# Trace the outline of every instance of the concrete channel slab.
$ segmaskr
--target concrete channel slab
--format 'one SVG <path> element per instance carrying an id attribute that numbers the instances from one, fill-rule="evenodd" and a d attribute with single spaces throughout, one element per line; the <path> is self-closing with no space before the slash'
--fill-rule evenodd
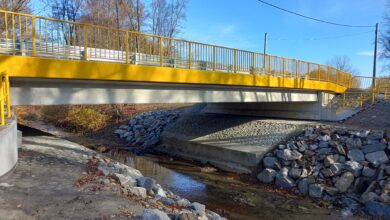
<path id="1" fill-rule="evenodd" d="M 177 121 L 165 129 L 162 135 L 162 143 L 157 150 L 184 158 L 198 161 L 204 163 L 208 163 L 218 167 L 224 170 L 245 173 L 250 173 L 254 171 L 263 156 L 279 144 L 302 131 L 304 127 L 316 122 L 278 120 L 264 119 L 256 117 L 236 116 L 200 113 L 198 114 L 185 114 Z"/>

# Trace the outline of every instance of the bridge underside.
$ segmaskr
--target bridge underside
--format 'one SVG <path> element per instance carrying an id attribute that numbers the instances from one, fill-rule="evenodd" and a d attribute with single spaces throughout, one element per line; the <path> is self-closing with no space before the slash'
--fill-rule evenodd
<path id="1" fill-rule="evenodd" d="M 12 105 L 50 105 L 73 104 L 107 104 L 130 103 L 219 103 L 264 102 L 318 102 L 318 94 L 314 91 L 272 89 L 251 87 L 204 85 L 180 84 L 127 82 L 87 80 L 42 79 L 20 78 L 14 78 L 11 83 Z"/>

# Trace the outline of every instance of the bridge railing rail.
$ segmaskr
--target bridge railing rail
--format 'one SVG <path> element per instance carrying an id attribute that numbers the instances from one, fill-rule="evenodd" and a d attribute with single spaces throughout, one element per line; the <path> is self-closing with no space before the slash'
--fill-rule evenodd
<path id="1" fill-rule="evenodd" d="M 60 59 L 79 59 L 89 61 L 117 62 L 121 63 L 201 70 L 245 74 L 252 74 L 285 78 L 303 79 L 330 82 L 347 87 L 351 84 L 352 75 L 330 66 L 254 52 L 214 45 L 160 36 L 84 23 L 60 20 L 33 15 L 0 10 L 0 53 L 15 54 L 29 56 L 52 57 Z"/>
<path id="2" fill-rule="evenodd" d="M 1 72 L 3 73 L 0 73 L 0 125 L 3 126 L 6 124 L 6 118 L 11 118 L 11 113 L 10 94 L 9 75 L 5 72 Z"/>

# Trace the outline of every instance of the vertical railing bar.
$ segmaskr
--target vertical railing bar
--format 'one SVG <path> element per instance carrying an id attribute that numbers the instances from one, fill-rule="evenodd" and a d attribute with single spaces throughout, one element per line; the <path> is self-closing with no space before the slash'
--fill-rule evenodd
<path id="1" fill-rule="evenodd" d="M 37 55 L 36 46 L 36 33 L 35 20 L 35 16 L 33 16 L 31 17 L 32 21 L 32 42 L 33 52 L 33 56 L 36 56 Z"/>
<path id="2" fill-rule="evenodd" d="M 5 38 L 6 48 L 7 50 L 9 46 L 8 43 L 8 13 L 5 12 L 4 14 L 5 30 Z"/>

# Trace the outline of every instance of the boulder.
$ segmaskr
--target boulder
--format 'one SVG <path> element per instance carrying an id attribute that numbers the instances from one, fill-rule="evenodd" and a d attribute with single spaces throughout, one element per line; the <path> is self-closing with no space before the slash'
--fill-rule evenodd
<path id="1" fill-rule="evenodd" d="M 141 177 L 136 180 L 137 182 L 137 186 L 142 187 L 146 189 L 148 191 L 152 190 L 155 186 L 156 185 L 156 181 L 154 179 L 147 177 Z"/>
<path id="2" fill-rule="evenodd" d="M 320 184 L 310 184 L 309 187 L 309 196 L 315 198 L 322 198 L 323 190 L 324 190 L 324 186 Z"/>
<path id="3" fill-rule="evenodd" d="M 390 219 L 390 205 L 381 203 L 376 201 L 367 201 L 369 202 L 365 203 L 365 211 L 370 215 L 377 218 Z"/>
<path id="4" fill-rule="evenodd" d="M 191 204 L 191 207 L 196 213 L 197 214 L 200 216 L 205 216 L 206 212 L 206 210 L 205 205 L 198 203 L 199 202 L 195 202 Z"/>
<path id="5" fill-rule="evenodd" d="M 143 213 L 142 218 L 144 220 L 171 220 L 167 214 L 157 209 L 145 209 Z"/>
<path id="6" fill-rule="evenodd" d="M 145 188 L 141 187 L 126 187 L 126 191 L 127 190 L 129 194 L 134 195 L 138 197 L 142 197 L 140 198 L 145 199 L 147 198 L 147 193 Z"/>
<path id="7" fill-rule="evenodd" d="M 300 153 L 296 150 L 285 149 L 283 150 L 278 150 L 277 153 L 277 157 L 279 158 L 287 161 L 300 159 L 302 158 L 302 154 Z"/>
<path id="8" fill-rule="evenodd" d="M 129 186 L 135 186 L 136 184 L 136 180 L 133 178 L 129 176 L 126 176 L 122 174 L 116 173 L 115 173 L 111 176 L 120 183 L 120 185 L 124 187 Z"/>
<path id="9" fill-rule="evenodd" d="M 355 161 L 347 161 L 345 164 L 344 168 L 349 171 L 353 173 L 355 177 L 360 176 L 361 174 L 361 172 L 363 168 L 363 166 L 359 163 Z"/>
<path id="10" fill-rule="evenodd" d="M 298 184 L 298 188 L 299 192 L 303 194 L 307 194 L 308 192 L 309 184 L 306 178 L 301 180 L 300 180 Z"/>
<path id="11" fill-rule="evenodd" d="M 354 180 L 354 175 L 350 172 L 344 172 L 341 177 L 336 181 L 335 186 L 339 191 L 341 193 L 342 193 L 346 192 L 353 182 Z"/>
<path id="12" fill-rule="evenodd" d="M 349 150 L 359 148 L 362 146 L 362 143 L 360 138 L 347 138 L 345 141 L 345 143 L 347 147 Z"/>
<path id="13" fill-rule="evenodd" d="M 384 151 L 377 151 L 375 152 L 369 153 L 365 155 L 366 159 L 370 162 L 374 164 L 379 164 L 388 163 L 389 161 L 389 159 L 387 155 Z"/>
<path id="14" fill-rule="evenodd" d="M 347 155 L 350 160 L 359 162 L 363 162 L 365 159 L 365 157 L 362 151 L 358 149 L 351 149 L 353 150 L 349 150 Z"/>
<path id="15" fill-rule="evenodd" d="M 276 157 L 265 157 L 263 160 L 263 164 L 265 168 L 278 169 L 282 168 L 281 167 L 281 166 Z"/>
<path id="16" fill-rule="evenodd" d="M 270 183 L 274 182 L 275 177 L 277 172 L 275 170 L 268 168 L 265 169 L 257 176 L 258 180 L 264 183 Z"/>
<path id="17" fill-rule="evenodd" d="M 294 180 L 287 176 L 285 176 L 280 173 L 278 173 L 275 178 L 275 184 L 279 187 L 285 189 L 290 189 L 294 187 L 296 185 Z"/>
<path id="18" fill-rule="evenodd" d="M 376 174 L 376 170 L 373 169 L 368 167 L 364 167 L 362 171 L 362 175 L 368 177 L 374 177 Z"/>
<path id="19" fill-rule="evenodd" d="M 362 150 L 365 154 L 374 152 L 378 151 L 382 151 L 386 149 L 387 146 L 386 145 L 381 143 L 376 143 L 378 144 L 372 144 L 363 146 L 362 149 Z"/>

